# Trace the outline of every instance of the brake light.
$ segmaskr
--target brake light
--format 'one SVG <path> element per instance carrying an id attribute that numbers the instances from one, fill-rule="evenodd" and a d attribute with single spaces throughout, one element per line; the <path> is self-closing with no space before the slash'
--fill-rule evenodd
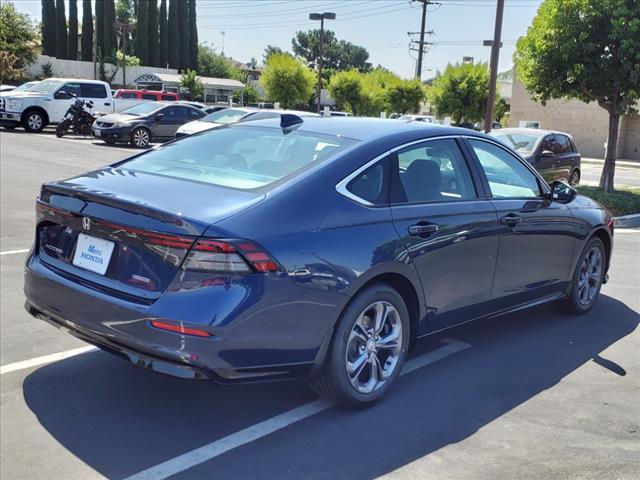
<path id="1" fill-rule="evenodd" d="M 611 218 L 610 218 L 607 224 L 609 230 L 613 235 L 614 230 L 615 222 L 613 217 Z"/>
<path id="2" fill-rule="evenodd" d="M 201 337 L 209 337 L 212 335 L 210 333 L 204 330 L 190 327 L 186 327 L 181 324 L 174 324 L 162 321 L 152 320 L 150 323 L 152 326 L 159 329 L 176 333 Z"/>
<path id="3" fill-rule="evenodd" d="M 281 270 L 276 261 L 265 251 L 255 243 L 243 240 L 221 240 L 201 239 L 195 243 L 185 261 L 183 268 L 187 270 L 203 271 L 207 272 L 242 273 L 254 272 L 263 273 L 275 272 Z"/>

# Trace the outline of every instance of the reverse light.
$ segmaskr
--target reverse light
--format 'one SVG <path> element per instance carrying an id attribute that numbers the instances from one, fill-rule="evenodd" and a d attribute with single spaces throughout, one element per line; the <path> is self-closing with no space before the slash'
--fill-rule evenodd
<path id="1" fill-rule="evenodd" d="M 183 269 L 210 272 L 239 273 L 257 272 L 262 273 L 276 272 L 280 270 L 279 266 L 271 256 L 255 243 L 243 240 L 239 241 L 201 239 L 194 244 L 184 264 Z"/>
<path id="2" fill-rule="evenodd" d="M 212 335 L 205 330 L 190 327 L 186 327 L 180 324 L 176 324 L 155 320 L 150 321 L 150 323 L 154 327 L 163 330 L 171 332 L 194 336 L 203 337 L 209 337 Z"/>

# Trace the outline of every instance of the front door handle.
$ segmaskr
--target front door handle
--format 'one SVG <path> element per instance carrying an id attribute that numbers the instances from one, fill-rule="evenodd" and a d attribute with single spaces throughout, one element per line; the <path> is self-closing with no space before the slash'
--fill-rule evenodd
<path id="1" fill-rule="evenodd" d="M 415 236 L 427 236 L 438 231 L 439 227 L 437 224 L 420 223 L 415 225 L 408 227 L 408 231 L 410 235 Z"/>
<path id="2" fill-rule="evenodd" d="M 522 219 L 521 217 L 515 214 L 511 213 L 505 215 L 500 218 L 500 222 L 504 225 L 511 227 L 514 227 L 520 223 Z"/>

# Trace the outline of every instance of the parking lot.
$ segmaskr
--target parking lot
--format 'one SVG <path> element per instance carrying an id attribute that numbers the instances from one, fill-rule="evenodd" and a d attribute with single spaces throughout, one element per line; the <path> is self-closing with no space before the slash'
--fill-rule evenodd
<path id="1" fill-rule="evenodd" d="M 0 133 L 1 165 L 1 422 L 1 477 L 6 479 L 179 478 L 347 479 L 351 478 L 526 479 L 640 479 L 640 230 L 617 230 L 609 284 L 604 286 L 598 304 L 584 317 L 571 317 L 549 305 L 452 329 L 419 342 L 397 385 L 382 402 L 364 411 L 345 411 L 318 399 L 303 382 L 220 387 L 175 379 L 146 371 L 86 345 L 67 334 L 29 316 L 23 309 L 22 266 L 33 236 L 34 204 L 41 182 L 65 177 L 125 158 L 138 151 L 125 146 L 111 147 L 90 139 L 58 138 L 50 134 L 26 134 L 19 130 Z M 637 183 L 640 168 L 623 174 Z"/>

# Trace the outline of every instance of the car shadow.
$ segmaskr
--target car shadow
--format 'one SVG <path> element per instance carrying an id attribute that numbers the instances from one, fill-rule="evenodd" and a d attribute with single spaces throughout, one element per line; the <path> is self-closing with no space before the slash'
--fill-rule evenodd
<path id="1" fill-rule="evenodd" d="M 213 471 L 217 478 L 373 478 L 396 469 L 445 446 L 463 440 L 496 419 L 554 385 L 583 364 L 592 360 L 614 373 L 621 382 L 626 368 L 600 356 L 604 350 L 636 329 L 640 315 L 617 300 L 603 295 L 590 313 L 579 318 L 559 313 L 550 305 L 511 315 L 464 325 L 420 341 L 411 355 L 419 355 L 442 346 L 441 338 L 450 337 L 469 343 L 471 347 L 402 377 L 382 402 L 360 412 L 333 408 L 282 431 L 229 452 L 180 474 L 180 478 L 210 478 Z M 70 358 L 38 369 L 25 378 L 23 392 L 27 404 L 44 428 L 71 453 L 107 478 L 123 478 L 315 399 L 304 382 L 221 387 L 179 380 L 145 371 L 100 352 Z M 366 461 L 353 461 L 363 454 L 362 443 L 366 440 Z M 387 441 L 367 441 L 378 434 Z"/>

